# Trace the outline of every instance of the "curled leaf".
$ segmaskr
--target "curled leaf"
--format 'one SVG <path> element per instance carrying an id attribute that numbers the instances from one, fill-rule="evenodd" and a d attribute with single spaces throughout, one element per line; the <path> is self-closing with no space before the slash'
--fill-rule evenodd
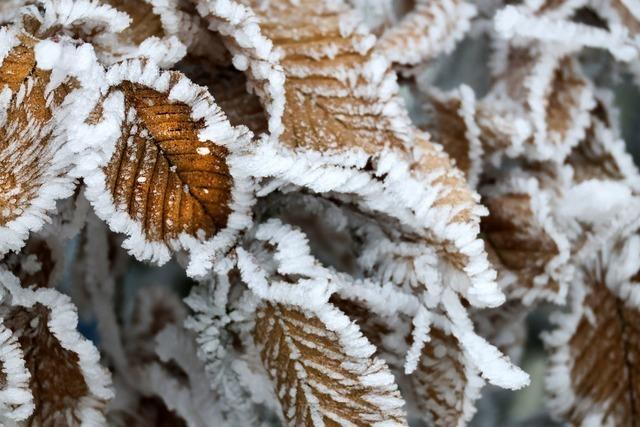
<path id="1" fill-rule="evenodd" d="M 72 194 L 74 180 L 69 174 L 74 162 L 60 122 L 68 113 L 62 106 L 63 102 L 78 83 L 76 76 L 83 67 L 52 70 L 59 58 L 46 54 L 48 49 L 67 55 L 66 61 L 79 61 L 81 57 L 85 65 L 92 62 L 91 54 L 86 55 L 86 49 L 47 41 L 42 41 L 12 28 L 1 28 L 0 33 L 0 43 L 4 48 L 0 70 L 0 85 L 2 89 L 0 112 L 0 211 L 0 253 L 21 248 L 29 232 L 40 229 L 50 213 L 56 208 L 55 202 Z"/>

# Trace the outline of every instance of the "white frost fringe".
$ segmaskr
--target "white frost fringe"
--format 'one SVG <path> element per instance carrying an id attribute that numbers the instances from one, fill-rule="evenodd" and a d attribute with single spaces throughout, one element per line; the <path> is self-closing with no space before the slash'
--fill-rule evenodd
<path id="1" fill-rule="evenodd" d="M 497 12 L 494 19 L 496 32 L 506 38 L 517 37 L 527 39 L 534 39 L 554 43 L 560 43 L 575 49 L 579 49 L 583 47 L 590 47 L 606 49 L 618 60 L 628 62 L 638 58 L 640 54 L 640 47 L 637 41 L 630 37 L 625 26 L 613 24 L 606 30 L 562 19 L 554 19 L 544 16 L 531 16 L 515 6 L 507 6 Z"/>
<path id="2" fill-rule="evenodd" d="M 33 400 L 33 396 L 29 387 L 30 372 L 26 369 L 25 364 L 24 355 L 21 349 L 16 336 L 0 322 L 0 368 L 5 376 L 5 383 L 0 392 L 0 424 L 9 421 L 13 422 L 26 420 L 33 412 L 35 407 Z"/>

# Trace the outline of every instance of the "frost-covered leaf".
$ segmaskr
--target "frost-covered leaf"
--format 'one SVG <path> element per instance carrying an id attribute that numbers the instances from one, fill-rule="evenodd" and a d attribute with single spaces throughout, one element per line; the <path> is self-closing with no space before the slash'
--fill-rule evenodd
<path id="1" fill-rule="evenodd" d="M 390 425 L 405 425 L 402 407 L 403 403 L 392 376 L 384 362 L 376 358 L 370 358 L 373 348 L 360 333 L 356 326 L 335 308 L 325 308 L 326 315 L 332 317 L 336 323 L 331 330 L 315 315 L 277 304 L 268 304 L 258 311 L 254 335 L 266 368 L 275 383 L 276 393 L 282 406 L 283 416 L 289 425 L 317 425 L 348 423 L 359 425 L 374 425 L 386 422 Z"/>
<path id="2" fill-rule="evenodd" d="M 375 152 L 384 147 L 403 145 L 408 136 L 405 126 L 409 126 L 408 117 L 399 104 L 394 76 L 385 58 L 371 53 L 375 38 L 352 16 L 352 11 L 343 4 L 328 5 L 321 2 L 304 1 L 294 6 L 287 1 L 270 2 L 268 7 L 256 6 L 255 10 L 261 22 L 261 31 L 281 53 L 280 63 L 286 76 L 285 87 L 286 104 L 282 123 L 285 128 L 280 140 L 288 146 L 312 148 L 318 150 L 338 151 L 355 147 L 361 148 L 368 152 Z"/>
<path id="3" fill-rule="evenodd" d="M 463 426 L 467 424 L 476 411 L 474 402 L 480 397 L 480 390 L 485 383 L 474 366 L 466 359 L 458 342 L 450 332 L 438 327 L 432 327 L 417 368 L 410 376 L 411 383 L 413 387 L 412 394 L 420 416 L 431 425 L 438 426 Z"/>
<path id="4" fill-rule="evenodd" d="M 557 329 L 544 337 L 545 342 L 551 353 L 551 362 L 546 379 L 546 386 L 551 397 L 550 406 L 556 414 L 574 425 L 590 425 L 613 426 L 634 425 L 640 404 L 638 396 L 638 360 L 640 350 L 637 326 L 640 318 L 637 307 L 631 307 L 625 301 L 618 298 L 608 289 L 604 275 L 609 267 L 616 267 L 612 264 L 589 269 L 584 273 L 586 277 L 580 277 L 573 288 L 573 299 L 570 313 L 557 313 L 553 319 Z"/>
<path id="5" fill-rule="evenodd" d="M 575 145 L 582 139 L 589 124 L 590 111 L 595 105 L 592 85 L 581 72 L 579 64 L 561 48 L 543 44 L 534 44 L 524 47 L 503 43 L 500 43 L 493 59 L 493 70 L 496 81 L 490 93 L 479 106 L 481 111 L 479 122 L 481 128 L 487 128 L 491 133 L 499 137 L 505 132 L 500 129 L 500 121 L 515 116 L 512 120 L 515 130 L 507 130 L 507 136 L 518 136 L 512 142 L 523 147 L 511 147 L 512 151 L 524 150 L 527 155 L 533 158 L 562 160 Z M 489 141 L 489 145 L 504 145 L 501 141 L 497 144 Z M 520 123 L 515 122 L 519 118 Z M 495 122 L 491 123 L 493 117 Z"/>
<path id="6" fill-rule="evenodd" d="M 571 152 L 566 161 L 573 168 L 573 179 L 577 184 L 589 180 L 610 180 L 624 182 L 636 191 L 640 188 L 640 173 L 626 149 L 625 141 L 621 139 L 617 122 L 619 118 L 612 106 L 612 93 L 603 93 L 597 98 L 598 102 L 592 113 L 590 126 L 587 130 L 585 137 Z"/>
<path id="7" fill-rule="evenodd" d="M 552 211 L 553 194 L 540 188 L 540 184 L 534 177 L 512 177 L 511 179 L 483 191 L 484 196 L 483 201 L 490 211 L 489 216 L 483 219 L 482 230 L 499 273 L 499 279 L 506 291 L 514 298 L 523 299 L 526 305 L 539 298 L 545 298 L 561 303 L 566 296 L 571 270 L 566 266 L 569 258 L 570 244 L 565 235 L 557 228 Z"/>
<path id="8" fill-rule="evenodd" d="M 0 311 L 5 326 L 14 333 L 24 356 L 25 365 L 30 374 L 29 387 L 35 407 L 32 412 L 27 414 L 27 425 L 35 424 L 40 425 L 79 425 L 84 424 L 105 425 L 104 413 L 106 402 L 113 397 L 110 375 L 99 363 L 99 354 L 91 342 L 81 336 L 77 330 L 77 312 L 69 298 L 53 289 L 44 288 L 32 289 L 23 288 L 16 277 L 4 269 L 0 274 L 0 281 L 6 292 Z"/>
<path id="9" fill-rule="evenodd" d="M 429 131 L 435 141 L 439 142 L 454 161 L 456 166 L 465 173 L 467 182 L 474 189 L 479 181 L 483 160 L 483 150 L 480 138 L 480 130 L 476 122 L 476 112 L 475 97 L 472 90 L 467 86 L 463 86 L 449 94 L 433 91 L 429 99 L 428 110 L 432 115 L 431 119 L 424 129 Z"/>
<path id="10" fill-rule="evenodd" d="M 4 50 L 0 72 L 0 84 L 2 88 L 2 104 L 0 108 L 0 192 L 0 253 L 20 248 L 29 231 L 40 229 L 46 216 L 55 208 L 55 200 L 71 195 L 74 183 L 68 174 L 72 161 L 64 141 L 57 133 L 54 116 L 70 89 L 68 78 L 64 83 L 51 80 L 51 72 L 44 62 L 45 58 L 37 56 L 38 40 L 25 34 L 18 34 L 11 28 L 1 28 L 0 37 Z"/>
<path id="11" fill-rule="evenodd" d="M 438 55 L 450 53 L 458 42 L 462 39 L 471 26 L 470 22 L 477 12 L 473 4 L 463 0 L 416 0 L 411 10 L 395 25 L 385 31 L 382 35 L 376 48 L 380 53 L 385 55 L 390 61 L 403 65 L 415 65 L 434 58 Z"/>
<path id="12" fill-rule="evenodd" d="M 245 128 L 232 128 L 206 90 L 193 84 L 178 72 L 161 72 L 151 64 L 135 60 L 115 65 L 107 74 L 112 89 L 97 110 L 96 124 L 88 123 L 85 133 L 108 126 L 104 145 L 109 156 L 100 169 L 88 172 L 85 181 L 87 185 L 86 195 L 102 219 L 108 221 L 112 230 L 129 234 L 124 246 L 137 257 L 163 263 L 169 259 L 169 249 L 188 248 L 192 257 L 190 274 L 203 274 L 209 267 L 212 258 L 233 244 L 238 231 L 247 226 L 249 209 L 252 202 L 250 182 L 235 169 L 239 154 L 250 137 Z"/>

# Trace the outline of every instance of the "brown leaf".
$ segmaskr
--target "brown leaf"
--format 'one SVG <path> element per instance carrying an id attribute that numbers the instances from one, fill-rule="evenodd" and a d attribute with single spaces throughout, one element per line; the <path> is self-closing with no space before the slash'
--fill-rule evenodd
<path id="1" fill-rule="evenodd" d="M 434 92 L 430 94 L 428 108 L 432 116 L 430 122 L 423 127 L 441 144 L 447 153 L 454 161 L 455 166 L 465 173 L 467 181 L 472 188 L 477 185 L 482 167 L 482 148 L 479 136 L 479 131 L 475 117 L 475 101 L 473 92 L 466 86 L 447 94 Z"/>
<path id="2" fill-rule="evenodd" d="M 288 425 L 338 425 L 342 421 L 364 426 L 383 421 L 394 422 L 399 425 L 406 425 L 401 408 L 403 403 L 392 376 L 384 362 L 363 355 L 359 357 L 345 349 L 345 345 L 358 346 L 358 341 L 364 338 L 352 336 L 345 341 L 339 334 L 328 329 L 317 317 L 280 305 L 267 304 L 258 311 L 254 335 L 263 362 L 275 385 L 275 390 L 283 409 L 283 416 Z"/>
<path id="3" fill-rule="evenodd" d="M 72 162 L 70 157 L 63 154 L 64 141 L 54 136 L 54 114 L 74 84 L 71 79 L 67 79 L 50 92 L 45 91 L 50 79 L 50 72 L 36 67 L 34 48 L 38 40 L 25 34 L 15 35 L 11 29 L 3 29 L 12 37 L 17 37 L 17 45 L 10 50 L 2 62 L 0 69 L 0 87 L 5 88 L 9 97 L 0 114 L 0 209 L 0 229 L 7 235 L 0 244 L 0 254 L 9 249 L 19 249 L 29 232 L 41 226 L 55 200 L 70 195 L 73 187 L 73 178 L 66 176 Z"/>
<path id="4" fill-rule="evenodd" d="M 640 176 L 631 156 L 627 153 L 625 142 L 621 139 L 616 120 L 616 115 L 612 113 L 612 100 L 599 97 L 596 107 L 591 112 L 591 125 L 587 130 L 585 137 L 572 151 L 565 162 L 573 167 L 573 178 L 576 184 L 592 179 L 622 181 L 628 184 L 637 191 L 640 185 Z"/>
<path id="5" fill-rule="evenodd" d="M 455 337 L 441 328 L 432 327 L 429 336 L 429 340 L 425 345 L 417 369 L 410 376 L 416 406 L 429 424 L 439 427 L 466 425 L 475 412 L 475 400 L 480 397 L 480 389 L 484 384 L 476 369 L 469 365 Z"/>
<path id="6" fill-rule="evenodd" d="M 400 107 L 390 114 L 384 111 L 385 107 L 391 111 L 392 104 L 398 104 L 397 93 L 390 93 L 384 86 L 389 85 L 393 75 L 388 65 L 371 56 L 371 36 L 360 28 L 352 29 L 339 25 L 347 16 L 349 9 L 345 7 L 332 8 L 309 0 L 304 0 L 294 7 L 286 1 L 271 2 L 268 8 L 255 7 L 256 13 L 260 16 L 262 33 L 269 38 L 282 53 L 281 64 L 286 76 L 285 87 L 286 104 L 283 120 L 284 132 L 281 138 L 282 142 L 291 147 L 303 147 L 321 150 L 342 150 L 355 147 L 361 148 L 370 153 L 375 153 L 383 147 L 402 146 L 407 138 L 407 129 L 401 125 L 410 126 L 408 118 Z"/>
<path id="7" fill-rule="evenodd" d="M 35 408 L 26 425 L 65 425 L 78 426 L 90 419 L 99 422 L 103 417 L 106 403 L 112 396 L 110 385 L 110 374 L 99 365 L 99 354 L 93 345 L 76 331 L 77 321 L 76 309 L 67 297 L 52 289 L 41 288 L 34 290 L 21 287 L 16 277 L 5 271 L 0 271 L 0 283 L 10 296 L 0 307 L 0 315 L 4 324 L 16 336 L 24 357 L 25 364 L 30 373 L 29 388 L 35 404 Z"/>
<path id="8" fill-rule="evenodd" d="M 132 61 L 116 66 L 111 72 L 123 75 L 122 81 L 113 86 L 105 102 L 124 102 L 124 115 L 110 160 L 95 177 L 87 179 L 87 197 L 97 209 L 98 216 L 109 222 L 113 231 L 126 233 L 131 236 L 124 246 L 137 257 L 163 262 L 169 259 L 169 248 L 176 249 L 184 247 L 192 251 L 202 243 L 214 245 L 202 256 L 211 256 L 231 244 L 237 231 L 237 224 L 227 228 L 227 222 L 231 215 L 248 215 L 247 194 L 249 187 L 242 177 L 234 176 L 228 161 L 234 150 L 247 142 L 248 136 L 245 129 L 233 129 L 205 89 L 194 85 L 179 72 L 162 72 L 153 84 L 129 80 L 127 76 L 143 67 L 149 73 L 160 73 L 150 64 Z M 218 241 L 212 240 L 222 229 L 231 234 Z M 216 141 L 206 140 L 203 133 L 215 133 Z"/>
<path id="9" fill-rule="evenodd" d="M 637 424 L 640 407 L 638 360 L 640 356 L 640 333 L 637 326 L 640 321 L 640 313 L 612 293 L 605 284 L 604 274 L 592 273 L 585 282 L 578 283 L 575 287 L 575 299 L 571 312 L 556 318 L 557 330 L 544 337 L 551 354 L 551 365 L 547 377 L 547 388 L 552 398 L 551 405 L 555 412 L 573 425 L 582 425 L 588 420 L 596 425 L 632 426 Z"/>
<path id="10" fill-rule="evenodd" d="M 110 191 L 117 206 L 126 206 L 130 215 L 143 223 L 146 236 L 150 240 L 168 240 L 176 237 L 179 232 L 195 233 L 198 229 L 204 230 L 207 237 L 224 227 L 229 213 L 228 205 L 231 195 L 232 180 L 226 162 L 227 150 L 210 142 L 199 142 L 198 132 L 204 124 L 194 122 L 190 116 L 190 107 L 184 104 L 170 102 L 167 95 L 134 83 L 124 82 L 116 89 L 124 92 L 127 115 L 132 119 L 125 124 L 125 129 L 118 142 L 115 153 L 105 170 Z"/>
<path id="11" fill-rule="evenodd" d="M 404 65 L 416 65 L 422 62 L 430 60 L 443 53 L 450 53 L 454 48 L 457 42 L 461 40 L 470 27 L 470 20 L 476 15 L 476 8 L 469 2 L 463 0 L 445 1 L 416 0 L 411 11 L 400 20 L 398 24 L 386 30 L 381 37 L 376 48 L 379 52 L 387 57 L 392 62 Z"/>
<path id="12" fill-rule="evenodd" d="M 490 255 L 499 272 L 499 278 L 508 293 L 514 298 L 524 298 L 527 305 L 533 300 L 540 297 L 562 302 L 567 292 L 567 278 L 565 270 L 569 254 L 569 244 L 565 237 L 555 229 L 553 220 L 549 215 L 544 213 L 550 200 L 534 178 L 515 180 L 513 186 L 506 185 L 497 191 L 485 195 L 483 202 L 489 210 L 489 216 L 483 218 L 481 226 Z"/>
<path id="13" fill-rule="evenodd" d="M 495 62 L 502 65 L 494 71 L 496 81 L 491 92 L 481 105 L 479 123 L 482 128 L 488 130 L 488 135 L 484 136 L 488 146 L 492 146 L 498 148 L 505 145 L 504 139 L 518 133 L 513 131 L 501 132 L 499 123 L 506 117 L 510 117 L 512 121 L 521 120 L 520 138 L 513 141 L 524 146 L 510 148 L 516 151 L 524 149 L 527 154 L 535 159 L 564 158 L 573 146 L 579 142 L 589 124 L 589 112 L 594 106 L 594 100 L 592 86 L 583 74 L 577 61 L 560 50 L 549 48 L 545 45 L 533 45 L 528 48 L 514 47 L 503 44 L 497 49 Z M 490 138 L 497 138 L 499 142 L 492 142 Z"/>

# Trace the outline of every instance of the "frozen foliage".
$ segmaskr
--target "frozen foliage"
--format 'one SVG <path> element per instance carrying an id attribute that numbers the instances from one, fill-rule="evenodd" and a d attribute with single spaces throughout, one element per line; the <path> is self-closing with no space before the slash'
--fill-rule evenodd
<path id="1" fill-rule="evenodd" d="M 403 426 L 416 417 L 434 426 L 466 426 L 486 383 L 514 391 L 529 384 L 529 376 L 511 361 L 522 353 L 524 316 L 542 301 L 570 307 L 551 318 L 557 329 L 544 337 L 552 356 L 547 384 L 553 413 L 575 425 L 636 425 L 640 406 L 637 322 L 640 302 L 640 176 L 621 138 L 611 94 L 599 88 L 580 62 L 585 47 L 603 49 L 633 74 L 640 68 L 640 8 L 631 0 L 526 1 L 505 5 L 500 1 L 430 0 L 373 2 L 365 0 L 14 0 L 0 3 L 0 257 L 0 424 L 9 426 L 100 425 L 240 426 L 284 424 L 288 425 Z M 466 37 L 490 39 L 492 84 L 485 95 L 464 84 L 446 91 L 423 79 Z M 165 265 L 160 275 L 137 274 L 131 257 L 154 267 Z M 195 284 L 186 289 L 167 272 L 178 265 Z"/>

